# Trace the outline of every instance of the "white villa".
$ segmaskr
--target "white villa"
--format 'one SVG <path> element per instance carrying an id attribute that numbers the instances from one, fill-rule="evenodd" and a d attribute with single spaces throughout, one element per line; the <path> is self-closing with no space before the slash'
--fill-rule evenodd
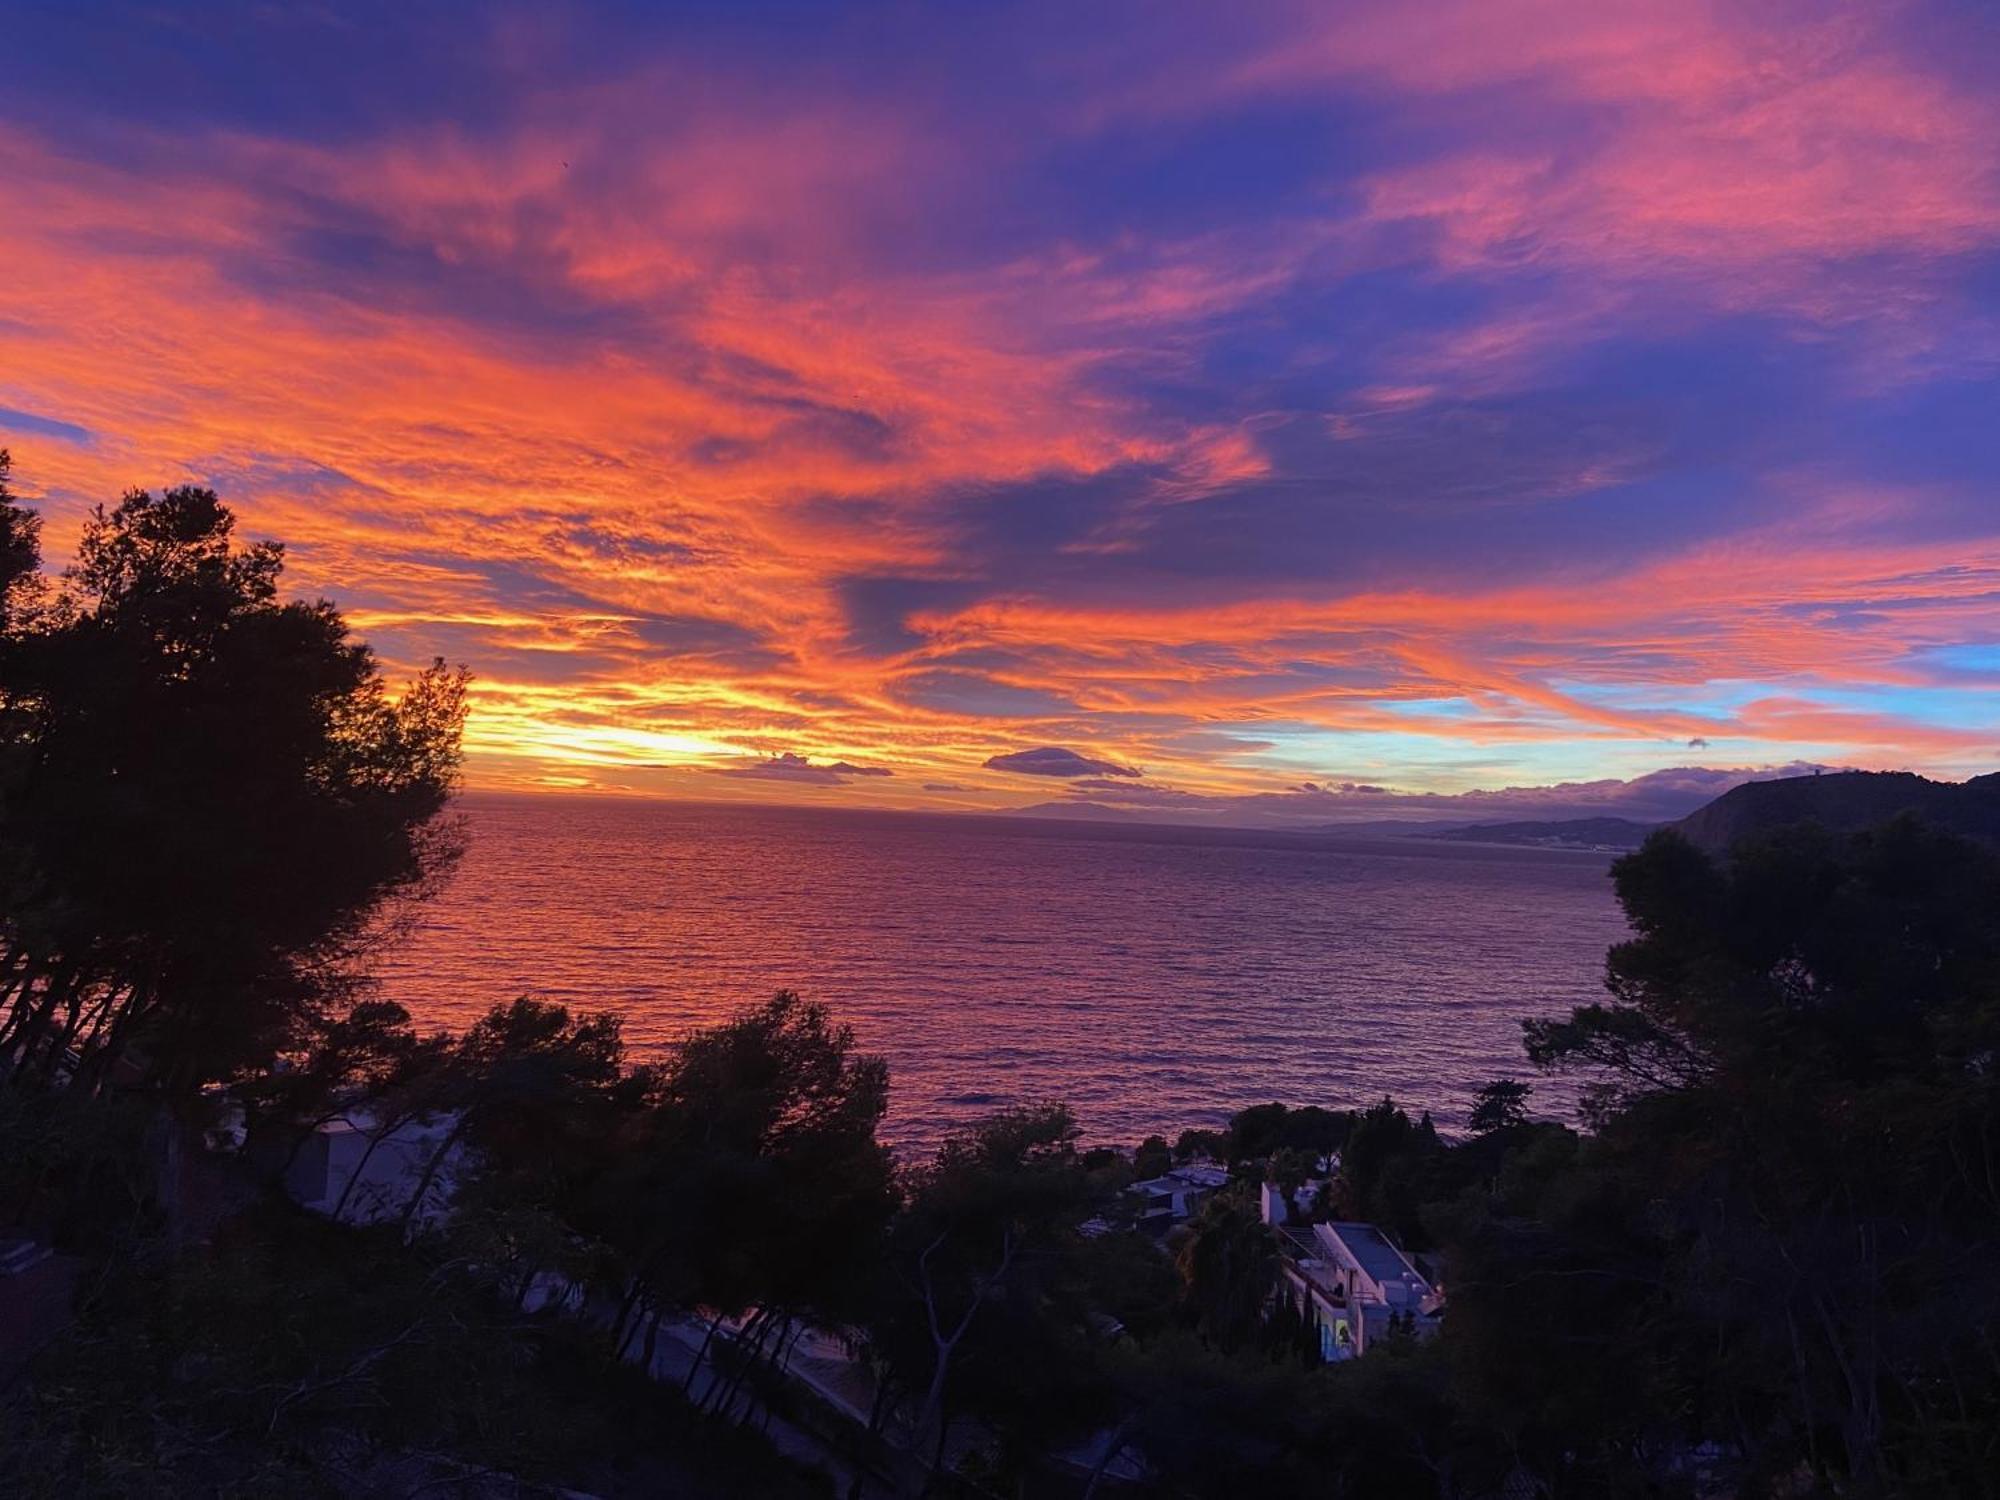
<path id="1" fill-rule="evenodd" d="M 1197 1211 L 1204 1200 L 1230 1181 L 1228 1169 L 1218 1163 L 1197 1161 L 1173 1167 L 1161 1176 L 1133 1183 L 1126 1191 L 1144 1199 L 1140 1214 L 1140 1223 L 1184 1220 Z"/>
<path id="2" fill-rule="evenodd" d="M 1282 1278 L 1287 1293 L 1310 1317 L 1319 1332 L 1321 1357 L 1330 1362 L 1361 1356 L 1397 1322 L 1406 1325 L 1414 1336 L 1430 1336 L 1439 1328 L 1444 1296 L 1379 1228 L 1366 1223 L 1336 1222 L 1299 1226 L 1272 1219 L 1282 1199 L 1268 1190 L 1263 1199 L 1265 1221 L 1274 1225 L 1283 1248 Z"/>

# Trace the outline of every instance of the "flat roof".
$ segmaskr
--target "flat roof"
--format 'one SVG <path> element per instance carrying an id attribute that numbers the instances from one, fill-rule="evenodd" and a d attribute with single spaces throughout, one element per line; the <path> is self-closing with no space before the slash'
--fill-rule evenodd
<path id="1" fill-rule="evenodd" d="M 1327 1228 L 1335 1234 L 1364 1271 L 1378 1283 L 1397 1281 L 1407 1277 L 1424 1280 L 1404 1255 L 1373 1225 L 1355 1222 L 1328 1223 Z"/>

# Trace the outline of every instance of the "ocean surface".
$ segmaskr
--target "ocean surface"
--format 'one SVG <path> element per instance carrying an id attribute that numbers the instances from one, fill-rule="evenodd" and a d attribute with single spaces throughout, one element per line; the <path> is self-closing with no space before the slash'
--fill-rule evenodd
<path id="1" fill-rule="evenodd" d="M 946 1128 L 1010 1103 L 1064 1098 L 1074 1106 L 1089 1141 L 1120 1143 L 1223 1119 L 1238 1106 L 1267 1100 L 1355 1107 L 1388 1095 L 1449 1125 L 1462 1120 L 1473 1088 L 1494 1075 L 1533 1076 L 1520 1050 L 1518 1021 L 1598 997 L 1604 950 L 1627 931 L 1610 893 L 1608 855 L 1403 840 L 633 800 L 468 797 L 471 849 L 447 888 L 374 963 L 382 989 L 428 1024 L 460 1025 L 520 993 L 623 1014 L 635 1053 L 656 1056 L 689 1030 L 786 987 L 827 1003 L 892 1070 L 891 1141 L 919 1149 Z M 1562 1081 L 1538 1080 L 1537 1104 L 1561 1114 L 1573 1097 Z"/>

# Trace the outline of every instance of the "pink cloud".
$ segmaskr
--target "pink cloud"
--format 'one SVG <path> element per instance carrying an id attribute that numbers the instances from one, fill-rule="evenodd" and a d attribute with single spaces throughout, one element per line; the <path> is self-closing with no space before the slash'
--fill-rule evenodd
<path id="1" fill-rule="evenodd" d="M 1426 405 L 1532 388 L 1556 361 L 1609 336 L 1744 309 L 1779 314 L 1791 336 L 1825 339 L 1864 324 L 1870 371 L 1922 370 L 1965 326 L 1931 267 L 2000 244 L 1994 100 L 1912 60 L 1892 8 L 1461 0 L 1441 5 L 1245 6 L 1205 33 L 1163 26 L 1088 69 L 1075 106 L 972 128 L 924 91 L 838 87 L 807 70 L 770 82 L 644 58 L 609 82 L 534 81 L 486 132 L 430 123 L 323 143 L 238 129 L 133 136 L 101 160 L 29 130 L 0 133 L 0 190 L 33 210 L 0 218 L 0 399 L 91 432 L 16 453 L 60 550 L 83 506 L 135 482 L 214 478 L 245 504 L 251 529 L 292 541 L 297 582 L 356 602 L 356 621 L 420 649 L 428 632 L 487 652 L 478 747 L 485 765 L 570 755 L 593 766 L 734 748 L 802 759 L 806 774 L 888 760 L 933 775 L 1066 741 L 1233 786 L 1249 773 L 1207 761 L 1188 735 L 1255 723 L 1497 744 L 1751 739 L 1964 766 L 1985 750 L 1978 708 L 1950 727 L 1813 703 L 1823 686 L 1924 683 L 1916 652 L 1989 635 L 2000 564 L 1991 540 L 1898 540 L 1936 499 L 1790 464 L 1775 477 L 1791 516 L 1618 562 L 1528 569 L 1515 578 L 1332 578 L 1319 588 L 1189 574 L 1081 601 L 1032 573 L 985 587 L 962 497 L 1133 471 L 1132 495 L 1046 547 L 1050 573 L 1138 556 L 1158 515 L 1266 484 L 1310 496 L 1329 475 L 1274 459 L 1287 421 L 1358 444 Z M 984 180 L 1130 120 L 1335 96 L 1362 102 L 1396 143 L 1389 165 L 1333 164 L 1281 212 L 1145 235 L 1112 221 L 1006 237 L 954 259 L 920 253 Z M 1288 299 L 1389 269 L 1507 295 L 1386 335 L 1387 352 L 1363 364 L 1347 323 L 1298 331 Z M 974 602 L 911 612 L 906 650 L 856 651 L 839 584 L 855 574 L 966 583 Z M 912 701 L 911 679 L 975 657 L 991 686 L 1053 706 L 998 731 L 968 712 Z M 1655 451 L 1621 436 L 1488 506 L 1598 496 L 1642 474 Z M 756 666 L 650 644 L 638 624 L 661 615 L 733 624 L 761 650 Z M 1283 331 L 1271 357 L 1216 356 L 1218 326 Z M 1777 684 L 1746 706 L 1701 701 L 1715 681 Z M 1449 504 L 1423 489 L 1425 524 L 1450 525 Z M 504 44 L 531 58 L 537 28 L 523 20 Z M 1338 376 L 1301 394 L 1292 377 L 1322 364 Z"/>

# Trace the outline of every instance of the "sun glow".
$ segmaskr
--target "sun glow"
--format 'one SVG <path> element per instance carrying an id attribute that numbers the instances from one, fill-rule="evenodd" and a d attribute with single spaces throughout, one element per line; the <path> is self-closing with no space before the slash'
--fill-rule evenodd
<path id="1" fill-rule="evenodd" d="M 468 749 L 546 764 L 624 768 L 673 767 L 748 756 L 754 753 L 723 741 L 694 734 L 611 725 L 563 724 L 511 721 L 502 724 L 473 717 L 467 732 Z"/>

